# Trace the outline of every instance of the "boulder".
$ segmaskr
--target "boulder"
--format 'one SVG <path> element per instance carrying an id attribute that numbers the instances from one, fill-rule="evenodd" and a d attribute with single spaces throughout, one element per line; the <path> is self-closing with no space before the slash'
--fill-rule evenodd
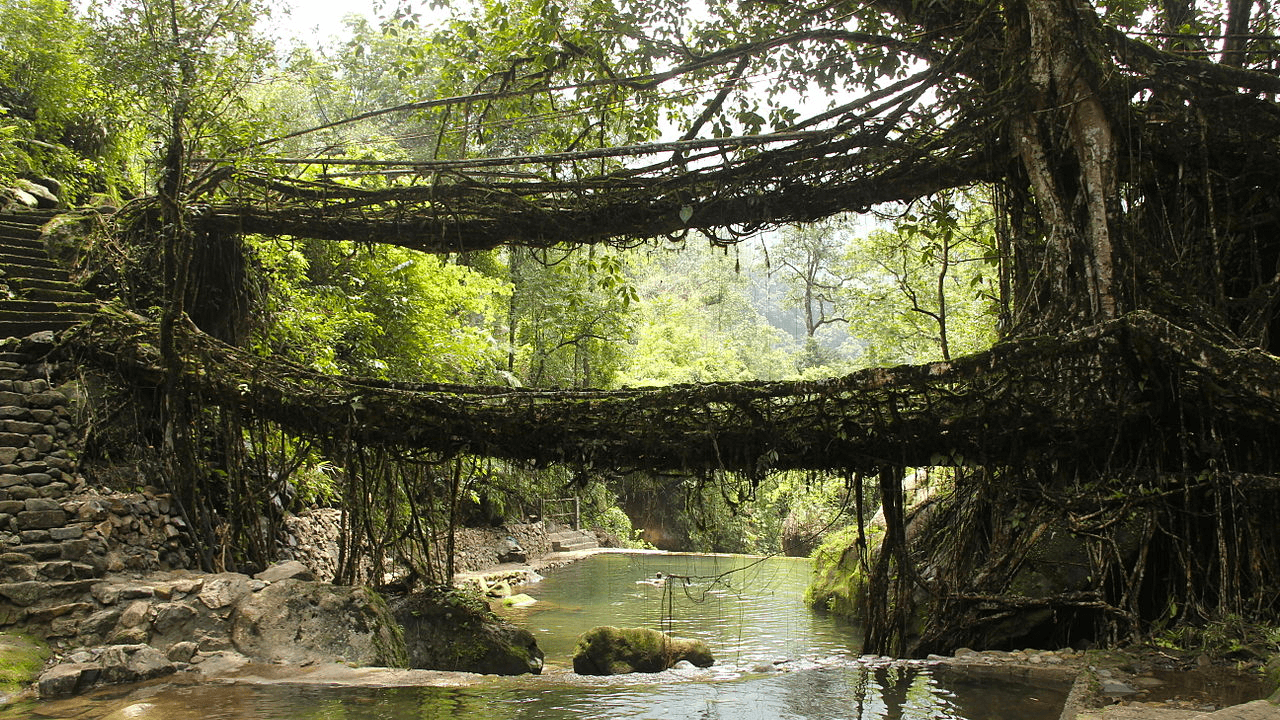
<path id="1" fill-rule="evenodd" d="M 40 640 L 10 632 L 0 633 L 0 707 L 4 707 L 7 698 L 17 693 L 40 676 L 45 661 L 51 654 L 50 648 Z"/>
<path id="2" fill-rule="evenodd" d="M 497 554 L 500 563 L 524 563 L 528 561 L 528 553 L 512 537 L 508 536 L 498 543 Z"/>
<path id="3" fill-rule="evenodd" d="M 574 672 L 585 675 L 610 675 L 637 672 L 659 672 L 672 667 L 682 661 L 687 661 L 698 667 L 710 667 L 715 659 L 703 641 L 670 637 L 664 633 L 646 628 L 620 628 L 609 626 L 601 626 L 589 630 L 578 638 L 573 659 Z"/>
<path id="4" fill-rule="evenodd" d="M 20 189 L 11 187 L 0 187 L 0 211 L 11 212 L 33 209 L 37 208 L 39 200 L 36 197 Z"/>
<path id="5" fill-rule="evenodd" d="M 236 573 L 221 573 L 204 580 L 202 588 L 198 595 L 199 600 L 210 610 L 216 610 L 232 606 L 252 591 L 249 585 L 250 578 Z"/>
<path id="6" fill-rule="evenodd" d="M 450 670 L 499 675 L 541 674 L 543 662 L 543 653 L 532 634 L 498 618 L 477 594 L 463 590 L 436 588 L 413 594 L 397 600 L 395 604 L 395 616 L 402 628 L 410 667 L 422 669 Z"/>
<path id="7" fill-rule="evenodd" d="M 35 198 L 38 208 L 47 209 L 58 208 L 59 200 L 46 186 L 24 179 L 17 179 L 14 184 L 17 189 Z"/>
<path id="8" fill-rule="evenodd" d="M 315 662 L 344 662 L 360 665 L 403 667 L 406 663 L 404 647 L 398 636 L 395 620 L 381 597 L 367 588 L 339 586 L 286 578 L 240 599 L 232 616 L 231 641 L 237 651 L 257 661 L 299 664 Z"/>
<path id="9" fill-rule="evenodd" d="M 294 559 L 273 564 L 265 570 L 255 575 L 255 579 L 270 583 L 291 578 L 306 581 L 313 581 L 317 579 L 312 571 L 304 564 Z"/>
<path id="10" fill-rule="evenodd" d="M 150 645 L 134 644 L 109 646 L 103 651 L 98 660 L 101 667 L 101 679 L 110 684 L 140 682 L 172 673 L 177 669 L 160 651 Z"/>
<path id="11" fill-rule="evenodd" d="M 39 696 L 45 698 L 73 695 L 93 685 L 97 680 L 101 672 L 101 667 L 96 663 L 61 663 L 50 668 L 40 675 L 37 685 Z"/>

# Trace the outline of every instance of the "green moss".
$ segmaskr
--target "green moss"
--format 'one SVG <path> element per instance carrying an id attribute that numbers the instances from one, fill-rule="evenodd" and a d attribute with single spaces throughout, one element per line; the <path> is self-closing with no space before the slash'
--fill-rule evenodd
<path id="1" fill-rule="evenodd" d="M 829 535 L 813 553 L 814 573 L 812 581 L 806 592 L 806 601 L 813 607 L 826 609 L 836 614 L 853 619 L 860 619 L 859 614 L 864 606 L 867 578 L 858 559 L 857 536 L 857 526 L 850 526 Z M 869 550 L 868 565 L 873 565 L 884 531 L 882 527 L 869 526 L 864 529 Z"/>
<path id="2" fill-rule="evenodd" d="M 410 663 L 404 639 L 402 626 L 395 619 L 393 613 L 383 597 L 371 588 L 365 587 L 364 591 L 370 605 L 382 621 L 379 628 L 374 628 L 372 635 L 374 645 L 384 662 L 390 667 L 408 668 Z"/>
<path id="3" fill-rule="evenodd" d="M 600 626 L 590 630 L 579 637 L 573 656 L 574 669 L 578 674 L 607 675 L 634 672 L 659 672 L 684 659 L 699 667 L 708 667 L 714 663 L 714 657 L 702 641 L 670 637 L 661 632 L 646 628 L 619 628 L 611 626 Z"/>
<path id="4" fill-rule="evenodd" d="M 52 651 L 41 641 L 30 637 L 13 633 L 0 633 L 0 696 L 14 694 L 37 679 L 45 663 Z"/>

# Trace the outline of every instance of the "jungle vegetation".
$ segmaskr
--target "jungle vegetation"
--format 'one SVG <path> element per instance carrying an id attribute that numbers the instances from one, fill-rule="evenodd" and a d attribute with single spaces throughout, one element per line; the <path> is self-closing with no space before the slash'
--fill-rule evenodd
<path id="1" fill-rule="evenodd" d="M 379 576 L 394 559 L 431 578 L 450 572 L 448 530 L 471 515 L 514 510 L 538 495 L 580 490 L 626 534 L 611 506 L 680 515 L 682 537 L 710 550 L 774 548 L 786 519 L 813 529 L 853 521 L 846 558 L 865 572 L 869 648 L 901 654 L 945 650 L 1021 627 L 1020 640 L 1113 640 L 1233 617 L 1274 622 L 1277 608 L 1275 329 L 1280 285 L 1276 16 L 1267 1 L 1074 3 L 1063 0 L 900 2 L 479 1 L 430 24 L 406 3 L 376 21 L 352 19 L 345 37 L 318 45 L 272 43 L 257 22 L 272 11 L 259 0 L 107 0 L 82 10 L 57 0 L 8 0 L 0 27 L 0 179 L 33 172 L 65 179 L 69 201 L 119 204 L 85 256 L 125 269 L 117 283 L 132 312 L 101 318 L 68 344 L 83 360 L 116 370 L 162 421 L 150 429 L 164 478 L 194 520 L 192 541 L 213 565 L 213 545 L 231 543 L 242 565 L 269 561 L 276 525 L 259 519 L 284 502 L 336 503 L 345 509 L 343 581 Z M 946 496 L 909 530 L 902 479 L 927 466 L 946 478 Z M 1050 537 L 1065 537 L 1084 569 L 1045 587 L 1026 574 Z M 880 504 L 883 531 L 863 527 Z"/>

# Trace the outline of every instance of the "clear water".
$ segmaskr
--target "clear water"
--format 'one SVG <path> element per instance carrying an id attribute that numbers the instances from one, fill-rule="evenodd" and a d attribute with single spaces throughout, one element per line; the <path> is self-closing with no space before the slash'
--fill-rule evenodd
<path id="1" fill-rule="evenodd" d="M 811 561 L 803 558 L 753 558 L 741 556 L 667 555 L 606 553 L 548 572 L 545 579 L 524 589 L 539 602 L 527 608 L 504 608 L 498 612 L 513 622 L 533 631 L 550 667 L 570 667 L 576 637 L 594 626 L 645 627 L 664 630 L 675 636 L 704 640 L 711 649 L 720 667 L 749 668 L 760 663 L 816 657 L 857 655 L 861 644 L 860 630 L 825 614 L 816 614 L 804 605 L 803 597 L 811 572 Z M 671 577 L 659 586 L 653 584 L 658 573 Z"/>
<path id="2" fill-rule="evenodd" d="M 197 685 L 107 689 L 91 696 L 0 711 L 0 718 L 95 720 L 431 720 L 439 718 L 586 720 L 684 718 L 700 720 L 1057 720 L 1065 694 L 1013 684 L 947 685 L 924 664 L 858 657 L 859 633 L 803 606 L 802 596 L 809 570 L 808 561 L 778 558 L 762 563 L 743 557 L 668 556 L 605 554 L 550 572 L 545 580 L 525 589 L 540 602 L 530 608 L 503 610 L 508 617 L 535 632 L 547 655 L 548 672 L 540 677 L 484 677 L 469 687 L 348 688 L 287 685 Z M 654 627 L 706 641 L 718 658 L 713 668 L 599 678 L 579 677 L 567 669 L 576 635 L 599 624 Z M 639 582 L 660 572 L 687 577 L 670 579 L 661 587 Z"/>

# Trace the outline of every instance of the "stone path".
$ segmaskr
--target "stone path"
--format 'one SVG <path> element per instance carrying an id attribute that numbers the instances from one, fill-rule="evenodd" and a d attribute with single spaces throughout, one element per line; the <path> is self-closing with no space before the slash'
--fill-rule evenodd
<path id="1" fill-rule="evenodd" d="M 37 332 L 64 330 L 82 321 L 96 310 L 93 296 L 74 285 L 65 270 L 50 259 L 41 240 L 41 228 L 57 211 L 28 211 L 0 214 L 0 338 L 25 337 Z"/>

